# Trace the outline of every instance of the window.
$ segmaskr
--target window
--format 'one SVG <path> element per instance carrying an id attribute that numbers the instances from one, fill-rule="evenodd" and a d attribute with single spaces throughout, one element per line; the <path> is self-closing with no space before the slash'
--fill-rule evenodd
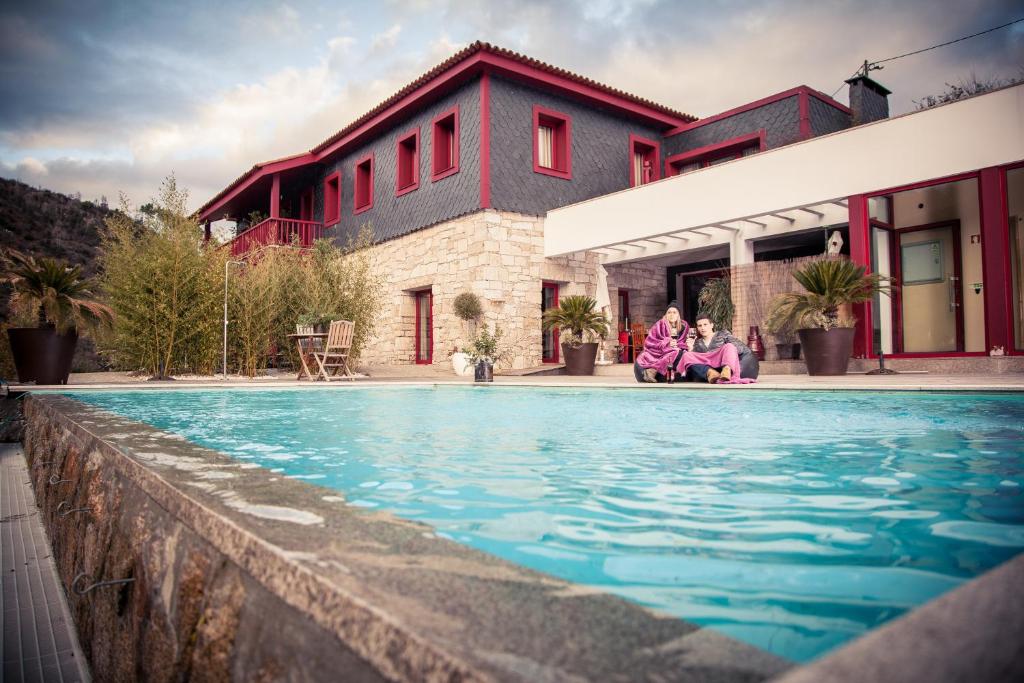
<path id="1" fill-rule="evenodd" d="M 630 186 L 638 186 L 659 179 L 659 160 L 660 148 L 659 143 L 633 135 L 629 135 L 630 163 Z"/>
<path id="2" fill-rule="evenodd" d="M 397 142 L 396 176 L 396 197 L 415 190 L 419 187 L 419 127 L 408 133 Z"/>
<path id="3" fill-rule="evenodd" d="M 765 134 L 762 130 L 758 132 L 735 138 L 687 152 L 668 157 L 666 161 L 666 176 L 673 176 L 716 165 L 755 154 L 765 149 Z"/>
<path id="4" fill-rule="evenodd" d="M 338 222 L 340 218 L 340 182 L 341 184 L 340 172 L 336 172 L 326 178 L 324 185 L 324 226 L 331 225 Z"/>
<path id="5" fill-rule="evenodd" d="M 430 364 L 432 360 L 432 344 L 433 340 L 432 329 L 432 290 L 427 290 L 415 292 L 415 305 L 416 311 L 415 322 L 416 326 L 415 333 L 415 358 L 417 364 Z"/>
<path id="6" fill-rule="evenodd" d="M 542 363 L 559 363 L 559 328 L 553 328 L 546 332 L 542 332 Z M 559 284 L 551 282 L 542 282 L 541 315 L 550 309 L 559 307 Z"/>
<path id="7" fill-rule="evenodd" d="M 432 123 L 432 181 L 436 181 L 458 172 L 459 168 L 459 111 L 458 106 L 441 114 Z"/>
<path id="8" fill-rule="evenodd" d="M 537 106 L 533 110 L 534 166 L 535 172 L 566 179 L 572 179 L 571 164 L 571 119 L 563 114 Z"/>
<path id="9" fill-rule="evenodd" d="M 356 163 L 354 177 L 354 213 L 358 214 L 371 208 L 373 204 L 373 175 L 374 157 L 371 155 Z"/>

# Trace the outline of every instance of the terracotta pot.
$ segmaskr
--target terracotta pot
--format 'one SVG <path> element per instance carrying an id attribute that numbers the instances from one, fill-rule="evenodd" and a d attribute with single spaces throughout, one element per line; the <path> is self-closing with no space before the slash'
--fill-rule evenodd
<path id="1" fill-rule="evenodd" d="M 38 385 L 66 384 L 69 375 L 77 340 L 77 333 L 73 331 L 63 335 L 57 334 L 55 328 L 12 328 L 8 330 L 9 341 L 19 381 L 23 383 L 33 381 Z"/>
<path id="2" fill-rule="evenodd" d="M 567 375 L 593 375 L 599 343 L 585 343 L 575 348 L 563 343 L 561 347 Z"/>
<path id="3" fill-rule="evenodd" d="M 798 330 L 802 349 L 809 375 L 818 376 L 846 375 L 849 360 L 851 356 L 855 332 L 855 328 L 835 328 L 827 331 L 820 329 L 804 329 Z"/>

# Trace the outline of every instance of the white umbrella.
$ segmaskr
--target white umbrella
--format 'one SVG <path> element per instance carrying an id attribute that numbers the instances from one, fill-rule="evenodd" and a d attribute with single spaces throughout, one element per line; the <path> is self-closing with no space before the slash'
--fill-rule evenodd
<path id="1" fill-rule="evenodd" d="M 603 264 L 598 263 L 597 268 L 596 306 L 602 313 L 609 324 L 611 319 L 611 303 L 608 289 L 607 276 L 607 272 Z M 600 348 L 600 355 L 599 364 L 605 364 L 609 362 L 605 360 L 604 353 L 604 341 L 602 340 Z"/>

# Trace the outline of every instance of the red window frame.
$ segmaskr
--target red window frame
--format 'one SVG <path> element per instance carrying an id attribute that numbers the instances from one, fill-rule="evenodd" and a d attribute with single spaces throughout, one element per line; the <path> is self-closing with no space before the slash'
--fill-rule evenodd
<path id="1" fill-rule="evenodd" d="M 432 183 L 459 172 L 459 107 L 457 105 L 435 117 L 432 122 L 432 146 L 431 153 L 432 173 L 431 177 Z M 451 149 L 451 158 L 447 159 L 449 145 Z M 448 166 L 441 166 L 441 161 L 448 161 Z M 441 154 L 438 150 L 444 150 Z"/>
<path id="2" fill-rule="evenodd" d="M 738 159 L 743 157 L 743 151 L 756 145 L 758 152 L 763 152 L 766 148 L 766 131 L 762 129 L 757 132 L 737 137 L 690 151 L 670 156 L 665 159 L 665 177 L 672 177 L 680 174 L 682 166 L 692 163 L 700 163 L 701 168 L 707 168 L 712 162 L 727 158 Z"/>
<path id="3" fill-rule="evenodd" d="M 396 172 L 395 195 L 397 197 L 418 189 L 420 182 L 419 164 L 420 154 L 420 130 L 418 126 L 398 139 L 396 146 Z"/>
<path id="4" fill-rule="evenodd" d="M 356 162 L 354 166 L 354 187 L 353 196 L 354 214 L 359 214 L 372 208 L 374 199 L 373 175 L 374 167 L 374 154 L 370 154 Z"/>
<path id="5" fill-rule="evenodd" d="M 534 172 L 568 180 L 572 179 L 571 133 L 572 120 L 568 115 L 536 105 L 533 108 L 532 144 L 533 148 L 533 162 Z M 553 167 L 541 166 L 538 134 L 538 130 L 541 125 L 552 128 L 552 159 Z"/>
<path id="6" fill-rule="evenodd" d="M 416 364 L 432 364 L 433 346 L 432 305 L 432 288 L 415 292 L 415 360 Z M 421 329 L 424 324 L 427 325 L 428 334 L 427 335 L 428 341 L 427 348 L 423 349 L 421 345 Z M 427 299 L 427 320 L 423 322 L 421 311 L 421 300 Z"/>
<path id="7" fill-rule="evenodd" d="M 551 342 L 550 346 L 551 352 L 549 355 L 544 355 L 543 344 L 542 340 L 542 363 L 548 364 L 551 363 L 556 364 L 560 362 L 559 347 L 559 339 L 560 333 L 557 327 L 541 334 L 550 336 Z M 541 302 L 542 314 L 547 310 L 544 306 L 546 291 L 553 291 L 551 309 L 559 306 L 559 284 L 554 282 L 542 281 L 542 298 Z"/>
<path id="8" fill-rule="evenodd" d="M 629 186 L 633 187 L 660 179 L 660 143 L 630 133 L 629 140 L 629 153 L 628 157 L 629 175 Z M 651 169 L 650 177 L 643 179 L 635 178 L 634 155 L 639 152 L 643 155 L 643 165 Z"/>
<path id="9" fill-rule="evenodd" d="M 335 172 L 327 177 L 324 182 L 324 200 L 323 217 L 325 227 L 336 223 L 340 220 L 341 208 L 341 176 L 340 172 Z"/>

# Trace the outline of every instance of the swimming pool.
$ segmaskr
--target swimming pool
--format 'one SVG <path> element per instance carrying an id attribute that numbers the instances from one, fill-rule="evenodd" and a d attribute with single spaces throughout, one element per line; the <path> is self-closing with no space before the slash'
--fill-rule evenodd
<path id="1" fill-rule="evenodd" d="M 344 492 L 349 503 L 425 522 L 450 538 L 568 580 L 594 586 L 718 630 L 792 660 L 806 661 L 1006 560 L 1024 548 L 1024 397 L 1017 395 L 815 392 L 675 392 L 626 389 L 563 389 L 442 386 L 250 391 L 70 392 L 73 397 L 291 477 Z"/>

